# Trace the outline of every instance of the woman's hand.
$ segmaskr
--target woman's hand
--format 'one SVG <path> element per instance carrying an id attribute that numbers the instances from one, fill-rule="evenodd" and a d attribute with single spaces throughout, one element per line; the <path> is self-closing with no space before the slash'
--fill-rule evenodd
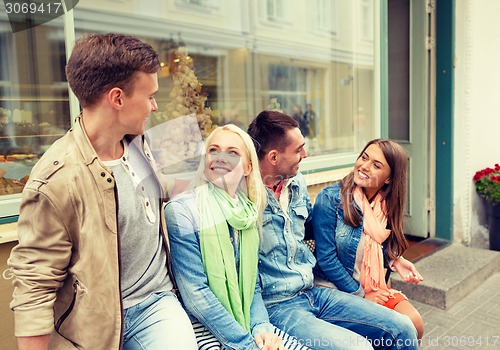
<path id="1" fill-rule="evenodd" d="M 393 266 L 404 281 L 404 282 L 408 283 L 409 282 L 417 284 L 423 280 L 423 278 L 418 272 L 416 268 L 413 263 L 407 260 L 402 256 L 393 262 Z"/>
<path id="2" fill-rule="evenodd" d="M 389 300 L 390 293 L 388 291 L 378 290 L 376 291 L 372 291 L 366 294 L 365 294 L 364 298 L 370 301 L 374 302 L 378 304 L 383 305 Z"/>
<path id="3" fill-rule="evenodd" d="M 257 335 L 256 335 L 254 339 L 259 349 L 264 350 L 287 350 L 284 346 L 283 340 L 277 335 L 273 333 L 261 333 Z"/>

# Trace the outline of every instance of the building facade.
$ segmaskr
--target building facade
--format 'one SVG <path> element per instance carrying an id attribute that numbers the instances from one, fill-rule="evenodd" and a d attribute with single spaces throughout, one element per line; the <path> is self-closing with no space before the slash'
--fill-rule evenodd
<path id="1" fill-rule="evenodd" d="M 477 170 L 500 163 L 496 143 L 500 120 L 496 115 L 500 102 L 496 63 L 500 61 L 500 28 L 495 17 L 500 10 L 500 4 L 494 0 L 163 0 L 84 0 L 61 16 L 30 29 L 21 30 L 10 22 L 5 3 L 0 5 L 0 266 L 3 273 L 0 282 L 0 311 L 7 316 L 11 290 L 6 260 L 16 240 L 16 224 L 22 188 L 32 167 L 47 148 L 70 128 L 79 111 L 79 106 L 66 81 L 64 67 L 75 39 L 90 33 L 120 32 L 137 36 L 151 44 L 160 55 L 164 65 L 159 74 L 158 111 L 150 117 L 150 130 L 179 119 L 186 96 L 176 83 L 176 79 L 201 85 L 201 90 L 190 100 L 199 103 L 197 123 L 210 127 L 231 122 L 244 128 L 263 109 L 278 109 L 301 120 L 309 157 L 302 162 L 301 169 L 306 175 L 312 198 L 326 184 L 339 179 L 349 171 L 364 144 L 375 137 L 389 137 L 401 143 L 408 151 L 410 163 L 407 233 L 419 237 L 436 237 L 479 247 L 487 247 L 487 220 L 481 201 L 475 192 L 472 177 Z M 11 318 L 0 319 L 0 332 L 6 349 L 14 348 Z M 189 69 L 179 70 L 179 58 L 184 59 Z M 176 167 L 164 166 L 166 172 Z"/>

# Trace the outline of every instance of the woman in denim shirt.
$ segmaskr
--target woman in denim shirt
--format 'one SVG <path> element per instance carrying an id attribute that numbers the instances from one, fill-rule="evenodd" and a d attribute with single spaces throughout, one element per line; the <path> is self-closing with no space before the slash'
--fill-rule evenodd
<path id="1" fill-rule="evenodd" d="M 267 312 L 262 300 L 256 276 L 259 240 L 258 225 L 265 203 L 265 192 L 261 178 L 256 152 L 250 137 L 238 127 L 229 124 L 216 129 L 205 142 L 205 156 L 201 163 L 195 179 L 189 187 L 188 191 L 173 199 L 166 207 L 165 212 L 169 234 L 174 275 L 184 304 L 193 319 L 193 324 L 200 349 L 225 347 L 229 349 L 284 349 L 283 340 L 275 333 L 275 327 L 270 324 Z"/>
<path id="2" fill-rule="evenodd" d="M 422 279 L 414 265 L 401 256 L 408 245 L 403 230 L 404 206 L 406 199 L 407 155 L 401 146 L 390 140 L 375 139 L 369 142 L 360 154 L 351 173 L 339 183 L 324 188 L 317 197 L 313 211 L 313 221 L 316 243 L 317 266 L 316 271 L 318 279 L 317 283 L 338 288 L 343 291 L 364 297 L 366 299 L 395 310 L 410 317 L 416 328 L 420 340 L 423 334 L 423 321 L 420 315 L 403 294 L 388 287 L 384 279 L 384 258 L 390 261 L 390 266 L 396 270 L 406 282 L 419 283 Z"/>

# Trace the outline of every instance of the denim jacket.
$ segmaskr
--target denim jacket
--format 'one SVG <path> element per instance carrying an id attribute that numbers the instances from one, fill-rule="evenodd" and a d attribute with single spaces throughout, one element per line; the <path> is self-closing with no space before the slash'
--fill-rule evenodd
<path id="1" fill-rule="evenodd" d="M 255 350 L 259 349 L 254 340 L 253 336 L 266 332 L 273 333 L 273 327 L 269 322 L 267 311 L 262 300 L 260 285 L 257 281 L 254 297 L 251 307 L 251 334 L 244 329 L 222 305 L 209 287 L 202 260 L 199 241 L 200 223 L 194 196 L 192 191 L 174 198 L 165 208 L 165 214 L 171 247 L 172 265 L 174 276 L 185 307 L 189 313 L 206 327 L 226 348 L 235 349 L 245 349 Z M 235 256 L 237 266 L 239 257 L 239 246 L 235 246 Z M 233 231 L 229 225 L 231 237 L 233 237 Z"/>
<path id="2" fill-rule="evenodd" d="M 353 275 L 357 249 L 360 241 L 363 226 L 361 225 L 355 228 L 349 225 L 344 222 L 344 214 L 340 194 L 340 184 L 336 183 L 321 190 L 316 199 L 313 211 L 313 222 L 316 244 L 316 249 L 317 265 L 315 269 L 315 276 L 331 281 L 340 290 L 357 295 L 364 296 L 364 292 L 359 282 L 352 277 Z"/>
<path id="3" fill-rule="evenodd" d="M 259 252 L 259 274 L 262 285 L 262 296 L 267 306 L 292 298 L 313 287 L 313 274 L 312 270 L 316 262 L 316 259 L 304 242 L 305 226 L 311 219 L 312 207 L 309 197 L 304 177 L 300 173 L 293 178 L 288 186 L 289 194 L 289 205 L 287 213 L 283 211 L 274 193 L 267 187 L 267 204 L 263 216 L 263 222 L 262 237 Z"/>

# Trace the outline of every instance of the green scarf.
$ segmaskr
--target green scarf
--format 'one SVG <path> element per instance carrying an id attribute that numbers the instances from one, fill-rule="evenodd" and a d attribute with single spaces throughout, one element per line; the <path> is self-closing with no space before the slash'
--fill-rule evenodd
<path id="1" fill-rule="evenodd" d="M 258 215 L 254 203 L 241 191 L 237 191 L 238 205 L 234 204 L 227 192 L 211 184 L 197 188 L 198 196 L 198 202 L 201 219 L 200 245 L 203 263 L 208 280 L 209 287 L 221 303 L 242 327 L 250 332 L 250 308 L 253 298 L 256 280 L 258 257 L 259 237 L 256 225 Z M 236 230 L 240 231 L 240 244 L 239 277 L 237 274 L 233 246 L 230 239 L 228 224 Z"/>

